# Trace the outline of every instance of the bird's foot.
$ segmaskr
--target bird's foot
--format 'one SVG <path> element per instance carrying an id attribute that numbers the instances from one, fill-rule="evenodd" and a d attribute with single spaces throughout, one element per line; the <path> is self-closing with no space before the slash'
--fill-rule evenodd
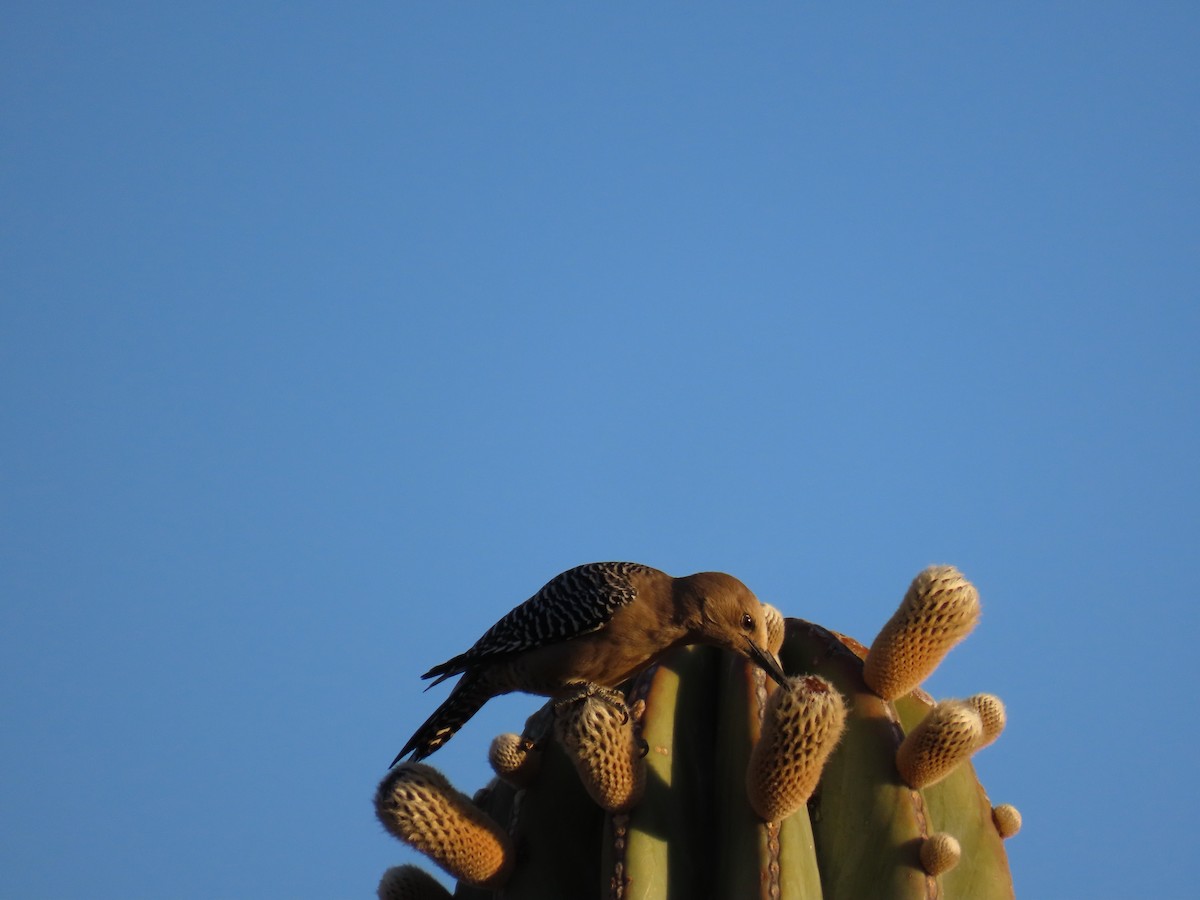
<path id="1" fill-rule="evenodd" d="M 622 715 L 622 725 L 627 724 L 630 719 L 630 713 L 625 696 L 619 690 L 597 687 L 595 695 L 612 706 L 617 711 Z"/>
<path id="2" fill-rule="evenodd" d="M 622 717 L 622 724 L 626 724 L 630 719 L 629 709 L 625 697 L 620 691 L 591 683 L 577 685 L 568 693 L 553 702 L 553 708 L 556 715 L 562 714 L 565 710 L 592 697 L 596 697 L 607 703 L 620 713 Z"/>
<path id="3" fill-rule="evenodd" d="M 534 749 L 542 750 L 553 735 L 554 720 L 557 715 L 557 710 L 552 703 L 550 708 L 543 707 L 530 716 L 521 735 L 522 739 L 528 741 Z"/>

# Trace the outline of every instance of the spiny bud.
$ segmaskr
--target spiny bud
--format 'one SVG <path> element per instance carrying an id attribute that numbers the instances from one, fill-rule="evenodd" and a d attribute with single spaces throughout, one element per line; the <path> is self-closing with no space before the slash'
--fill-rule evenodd
<path id="1" fill-rule="evenodd" d="M 489 762 L 497 775 L 506 782 L 518 788 L 525 787 L 531 783 L 539 770 L 541 761 L 541 753 L 530 740 L 512 732 L 496 736 L 489 749 Z"/>
<path id="2" fill-rule="evenodd" d="M 914 579 L 896 612 L 880 631 L 869 650 L 864 669 L 864 678 L 873 691 L 885 700 L 893 700 L 909 693 L 931 674 L 947 653 L 975 627 L 980 614 L 979 594 L 958 570 L 950 566 L 935 566 L 926 569 Z"/>
<path id="3" fill-rule="evenodd" d="M 511 868 L 513 854 L 508 834 L 464 795 L 454 789 L 442 774 L 428 765 L 417 763 L 407 763 L 392 769 L 380 784 L 375 798 L 376 814 L 386 829 L 400 840 L 427 855 L 455 879 L 474 886 L 495 890 L 505 882 Z"/>
<path id="4" fill-rule="evenodd" d="M 1001 838 L 1006 839 L 1016 835 L 1020 830 L 1022 823 L 1022 817 L 1016 807 L 1009 804 L 1002 804 L 993 808 L 992 817 Z"/>
<path id="5" fill-rule="evenodd" d="M 450 900 L 452 895 L 428 873 L 413 865 L 405 865 L 390 868 L 384 873 L 377 890 L 378 900 Z"/>
<path id="6" fill-rule="evenodd" d="M 767 645 L 765 649 L 773 655 L 778 655 L 782 647 L 785 635 L 785 621 L 781 612 L 775 607 L 769 604 L 762 603 L 767 634 Z"/>
<path id="7" fill-rule="evenodd" d="M 632 719 L 627 710 L 617 708 L 611 701 L 599 696 L 591 696 L 564 706 L 555 721 L 555 735 L 574 764 L 586 791 L 600 807 L 611 813 L 627 812 L 640 802 L 645 786 L 645 765 L 641 750 L 635 738 Z"/>
<path id="8" fill-rule="evenodd" d="M 979 713 L 983 728 L 983 735 L 977 750 L 989 745 L 997 739 L 1005 727 L 1006 721 L 1006 711 L 1003 703 L 996 695 L 986 694 L 978 694 L 967 698 L 964 702 L 971 706 Z"/>
<path id="9" fill-rule="evenodd" d="M 943 832 L 939 832 L 932 835 L 923 841 L 920 848 L 920 857 L 922 866 L 928 875 L 937 876 L 954 868 L 960 860 L 961 850 L 959 842 L 952 836 Z"/>
<path id="10" fill-rule="evenodd" d="M 792 677 L 770 696 L 765 709 L 760 739 L 753 749 L 746 774 L 747 792 L 752 809 L 765 821 L 780 821 L 795 812 L 806 803 L 816 787 L 827 758 L 837 744 L 844 729 L 846 712 L 843 698 L 826 679 L 811 675 Z"/>
<path id="11" fill-rule="evenodd" d="M 924 719 L 903 740 L 897 752 L 897 766 L 903 779 L 909 786 L 919 789 L 933 784 L 945 777 L 961 762 L 969 757 L 976 747 L 983 734 L 983 726 L 977 711 L 961 701 L 944 701 L 935 706 Z"/>

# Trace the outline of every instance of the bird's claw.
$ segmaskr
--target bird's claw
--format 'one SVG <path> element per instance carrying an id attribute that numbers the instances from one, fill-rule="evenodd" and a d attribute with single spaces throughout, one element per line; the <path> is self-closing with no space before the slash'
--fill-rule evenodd
<path id="1" fill-rule="evenodd" d="M 609 700 L 610 704 L 616 709 L 621 716 L 621 725 L 623 726 L 628 724 L 630 720 L 630 714 L 627 704 L 622 700 Z"/>
<path id="2" fill-rule="evenodd" d="M 622 718 L 622 725 L 628 724 L 630 720 L 630 714 L 628 705 L 625 696 L 619 691 L 606 688 L 597 688 L 595 694 L 610 705 L 619 712 Z"/>
<path id="3" fill-rule="evenodd" d="M 560 715 L 567 709 L 592 697 L 597 697 L 611 706 L 619 712 L 622 718 L 622 725 L 628 724 L 630 720 L 630 713 L 625 697 L 620 691 L 591 683 L 579 685 L 575 690 L 563 697 L 552 702 L 552 706 L 556 715 Z"/>

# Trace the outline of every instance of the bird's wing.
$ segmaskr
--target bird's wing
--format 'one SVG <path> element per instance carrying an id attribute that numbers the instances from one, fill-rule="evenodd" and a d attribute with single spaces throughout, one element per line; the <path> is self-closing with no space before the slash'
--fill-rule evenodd
<path id="1" fill-rule="evenodd" d="M 637 591 L 631 576 L 640 573 L 654 573 L 653 569 L 636 563 L 606 562 L 578 566 L 555 577 L 530 598 L 509 612 L 494 625 L 467 651 L 430 670 L 422 678 L 438 677 L 437 683 L 489 657 L 516 653 L 579 636 L 602 628 L 612 617 L 617 609 L 630 603 L 637 597 Z"/>

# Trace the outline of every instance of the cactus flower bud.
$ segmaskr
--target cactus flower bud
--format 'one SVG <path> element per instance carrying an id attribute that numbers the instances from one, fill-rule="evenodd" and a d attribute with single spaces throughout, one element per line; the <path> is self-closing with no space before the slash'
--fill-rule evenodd
<path id="1" fill-rule="evenodd" d="M 426 854 L 450 875 L 473 886 L 495 889 L 504 883 L 511 869 L 513 854 L 508 835 L 498 824 L 453 787 L 441 773 L 426 764 L 408 763 L 393 768 L 379 785 L 375 800 L 377 816 L 386 829 L 401 841 Z"/>
<path id="2" fill-rule="evenodd" d="M 844 728 L 846 713 L 843 699 L 827 680 L 816 676 L 799 676 L 790 679 L 770 696 L 765 709 L 761 735 L 752 752 L 746 775 L 748 798 L 756 813 L 765 821 L 780 821 L 793 813 L 806 803 L 815 789 L 828 756 L 837 744 Z"/>
<path id="3" fill-rule="evenodd" d="M 896 612 L 879 632 L 868 653 L 863 674 L 868 685 L 883 699 L 892 700 L 907 694 L 929 676 L 953 646 L 966 637 L 979 621 L 980 607 L 977 590 L 952 566 L 934 566 L 923 571 L 914 579 Z"/>

